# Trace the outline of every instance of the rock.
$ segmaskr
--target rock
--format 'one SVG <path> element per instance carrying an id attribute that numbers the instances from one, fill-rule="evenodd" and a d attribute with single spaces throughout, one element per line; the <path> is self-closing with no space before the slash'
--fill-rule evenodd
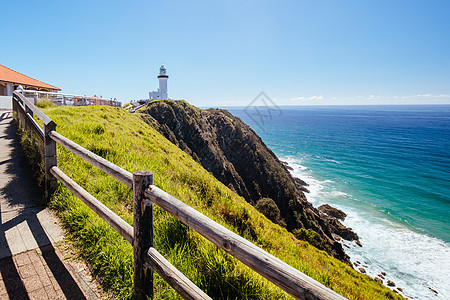
<path id="1" fill-rule="evenodd" d="M 290 166 L 289 167 L 289 163 L 285 161 L 281 161 L 280 159 L 280 161 L 284 166 L 287 170 L 293 171 L 295 169 L 293 168 Z"/>
<path id="2" fill-rule="evenodd" d="M 293 177 L 294 182 L 297 188 L 302 191 L 305 192 L 310 193 L 310 191 L 305 187 L 310 185 L 308 185 L 308 184 L 299 178 L 295 177 Z"/>
<path id="3" fill-rule="evenodd" d="M 350 241 L 358 240 L 359 238 L 357 234 L 350 228 L 345 226 L 338 220 L 334 218 L 328 218 L 328 224 L 332 232 L 338 235 L 344 239 Z"/>
<path id="4" fill-rule="evenodd" d="M 392 291 L 397 294 L 400 293 L 395 289 Z"/>
<path id="5" fill-rule="evenodd" d="M 362 247 L 362 245 L 360 241 L 358 240 L 357 239 L 355 243 L 360 247 Z"/>
<path id="6" fill-rule="evenodd" d="M 387 282 L 387 286 L 392 286 L 390 287 L 395 286 L 395 283 L 392 281 L 388 280 Z"/>
<path id="7" fill-rule="evenodd" d="M 361 267 L 357 269 L 359 270 L 359 271 L 364 274 L 366 273 L 366 270 L 363 268 Z"/>
<path id="8" fill-rule="evenodd" d="M 306 193 L 310 193 L 310 192 L 306 187 L 302 186 L 296 188 L 300 189 L 299 190 Z"/>
<path id="9" fill-rule="evenodd" d="M 297 177 L 294 177 L 294 179 L 296 183 L 297 184 L 303 186 L 308 186 L 310 185 L 301 179 Z"/>
<path id="10" fill-rule="evenodd" d="M 374 280 L 379 283 L 383 284 L 383 280 L 378 277 L 375 277 Z"/>
<path id="11" fill-rule="evenodd" d="M 344 221 L 347 215 L 347 214 L 342 211 L 331 206 L 327 204 L 326 204 L 319 206 L 318 209 L 321 212 L 326 214 L 331 217 Z"/>
<path id="12" fill-rule="evenodd" d="M 290 170 L 291 171 L 295 170 L 290 166 L 288 165 L 285 165 L 286 169 Z"/>

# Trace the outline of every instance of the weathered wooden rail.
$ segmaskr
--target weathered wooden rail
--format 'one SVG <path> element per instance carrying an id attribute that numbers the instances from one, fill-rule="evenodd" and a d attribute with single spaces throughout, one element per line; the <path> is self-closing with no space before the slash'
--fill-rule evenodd
<path id="1" fill-rule="evenodd" d="M 229 253 L 291 295 L 300 299 L 345 299 L 345 298 L 263 250 L 250 242 L 219 224 L 160 189 L 153 185 L 153 174 L 149 171 L 139 171 L 131 173 L 121 168 L 84 148 L 56 132 L 56 124 L 18 92 L 14 92 L 13 99 L 13 108 L 20 126 L 40 137 L 44 145 L 45 186 L 48 197 L 56 188 L 57 179 L 134 246 L 134 293 L 135 299 L 146 299 L 153 296 L 153 271 L 155 271 L 185 299 L 210 299 L 207 295 L 165 259 L 153 246 L 153 204 L 157 205 L 206 238 L 220 248 Z M 127 186 L 133 189 L 133 205 L 134 223 L 133 227 L 127 223 L 66 175 L 57 167 L 56 152 L 56 142 Z M 33 119 L 33 113 L 45 124 L 43 131 Z"/>

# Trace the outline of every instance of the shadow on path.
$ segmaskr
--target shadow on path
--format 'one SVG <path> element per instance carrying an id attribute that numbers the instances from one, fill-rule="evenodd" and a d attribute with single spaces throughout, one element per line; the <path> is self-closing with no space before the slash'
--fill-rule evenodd
<path id="1" fill-rule="evenodd" d="M 48 277 L 53 275 L 66 299 L 86 299 L 78 285 L 56 253 L 52 245 L 52 239 L 49 233 L 49 227 L 42 222 L 44 210 L 43 194 L 32 175 L 31 170 L 22 151 L 12 118 L 12 112 L 5 112 L 0 115 L 0 175 L 0 198 L 1 202 L 0 211 L 0 259 L 0 271 L 6 291 L 10 299 L 30 299 L 28 285 L 24 283 L 24 273 L 14 264 L 13 255 L 27 250 L 34 245 L 39 248 L 43 259 L 49 270 Z M 41 279 L 43 274 L 37 274 Z"/>

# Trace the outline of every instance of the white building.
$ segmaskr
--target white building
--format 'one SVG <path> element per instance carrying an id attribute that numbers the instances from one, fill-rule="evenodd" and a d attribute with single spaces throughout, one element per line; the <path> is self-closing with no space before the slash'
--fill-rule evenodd
<path id="1" fill-rule="evenodd" d="M 149 99 L 151 100 L 164 99 L 168 99 L 168 95 L 167 86 L 168 75 L 166 73 L 166 69 L 164 65 L 163 64 L 160 68 L 160 72 L 158 76 L 159 82 L 159 87 L 157 91 L 149 92 Z"/>

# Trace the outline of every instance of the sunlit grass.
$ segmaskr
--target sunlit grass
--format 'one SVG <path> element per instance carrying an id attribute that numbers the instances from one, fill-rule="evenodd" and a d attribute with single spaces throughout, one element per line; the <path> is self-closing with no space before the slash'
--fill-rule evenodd
<path id="1" fill-rule="evenodd" d="M 50 99 L 46 98 L 44 98 L 37 100 L 36 105 L 39 109 L 40 108 L 55 107 L 56 105 Z"/>
<path id="2" fill-rule="evenodd" d="M 231 230 L 243 236 L 277 257 L 350 299 L 394 299 L 398 296 L 366 275 L 361 274 L 305 242 L 295 239 L 292 234 L 267 219 L 243 199 L 228 189 L 186 154 L 164 138 L 156 131 L 140 119 L 139 114 L 131 114 L 120 109 L 102 106 L 84 107 L 45 107 L 44 112 L 56 122 L 58 132 L 79 144 L 131 172 L 139 170 L 149 170 L 154 172 L 154 184 Z M 155 206 L 155 248 L 213 299 L 287 299 L 291 297 L 232 257 L 159 208 Z M 133 290 L 132 278 L 133 253 L 130 244 L 98 217 L 64 187 L 60 186 L 50 201 L 50 206 L 56 210 L 80 254 L 90 262 L 95 273 L 99 275 L 105 288 L 109 289 L 121 299 L 131 299 Z M 58 145 L 58 166 L 64 172 L 129 223 L 132 224 L 132 190 L 77 157 Z M 178 299 L 179 297 L 159 276 L 155 276 L 155 299 Z"/>

